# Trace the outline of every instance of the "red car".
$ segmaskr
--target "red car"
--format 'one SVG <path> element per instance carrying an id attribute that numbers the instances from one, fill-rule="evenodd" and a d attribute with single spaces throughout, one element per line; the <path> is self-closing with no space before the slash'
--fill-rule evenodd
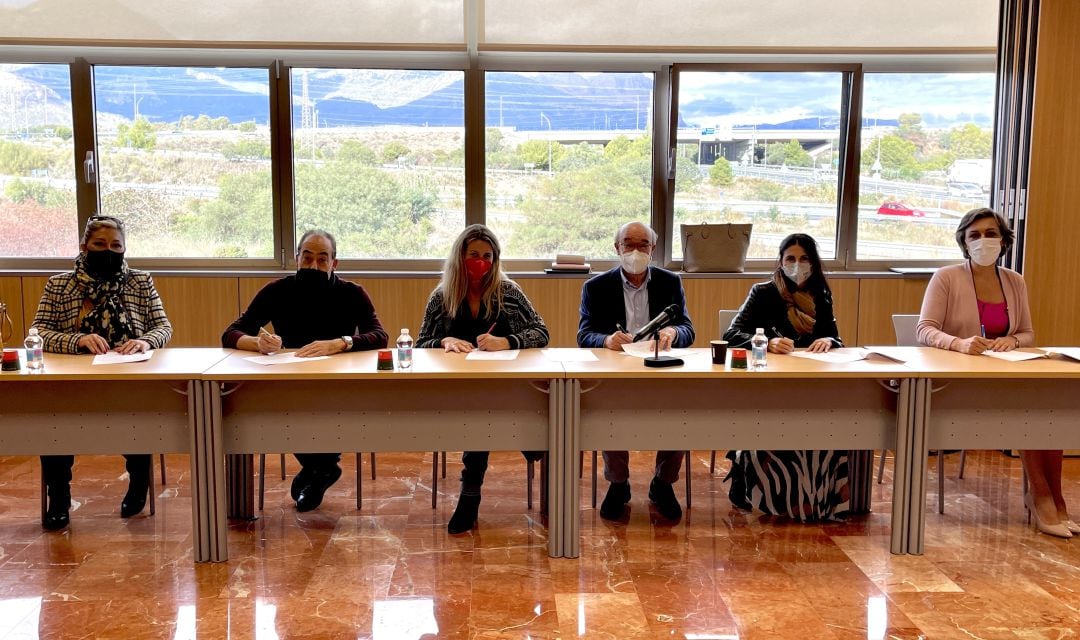
<path id="1" fill-rule="evenodd" d="M 910 207 L 902 203 L 896 202 L 884 202 L 878 209 L 878 215 L 884 215 L 918 217 L 925 217 L 928 215 L 924 211 Z"/>

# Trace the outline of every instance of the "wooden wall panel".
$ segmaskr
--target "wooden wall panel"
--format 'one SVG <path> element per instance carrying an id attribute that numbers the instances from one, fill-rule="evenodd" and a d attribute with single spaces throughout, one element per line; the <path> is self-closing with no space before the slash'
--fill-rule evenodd
<path id="1" fill-rule="evenodd" d="M 168 317 L 173 327 L 173 335 L 168 347 L 220 347 L 220 337 L 224 329 L 237 317 L 238 301 L 237 279 L 230 277 L 215 277 L 170 276 L 154 278 L 155 285 L 161 297 Z"/>
<path id="2" fill-rule="evenodd" d="M 840 337 L 846 346 L 859 346 L 858 324 L 860 293 L 860 281 L 856 279 L 832 279 L 829 283 L 833 294 L 834 314 L 836 318 Z"/>
<path id="3" fill-rule="evenodd" d="M 547 325 L 550 336 L 549 345 L 553 347 L 576 347 L 576 336 L 580 317 L 579 313 L 581 292 L 585 279 L 560 277 L 548 279 L 528 278 L 517 281 Z"/>
<path id="4" fill-rule="evenodd" d="M 365 288 L 372 300 L 380 320 L 388 335 L 389 343 L 393 344 L 403 327 L 408 327 L 415 340 L 418 335 L 426 305 L 432 291 L 438 282 L 437 278 L 410 278 L 406 279 L 396 278 L 377 279 L 371 278 L 350 278 Z"/>
<path id="5" fill-rule="evenodd" d="M 1080 251 L 1075 232 L 1077 217 L 1076 187 L 1080 182 L 1080 158 L 1073 151 L 1080 146 L 1080 50 L 1075 38 L 1080 31 L 1080 3 L 1075 0 L 1041 0 L 1033 118 L 1025 253 L 1023 270 L 1030 294 L 1031 308 L 1037 343 L 1045 345 L 1080 345 L 1080 323 L 1076 320 L 1080 305 Z"/>
<path id="6" fill-rule="evenodd" d="M 4 344 L 9 347 L 21 346 L 28 327 L 24 321 L 23 302 L 21 287 L 21 277 L 0 277 L 0 301 L 6 304 L 8 314 L 12 323 L 12 334 Z M 4 331 L 5 327 L 0 326 L 0 331 Z"/>
<path id="7" fill-rule="evenodd" d="M 26 329 L 31 325 L 46 284 L 48 277 L 22 277 L 23 325 Z"/>
<path id="8" fill-rule="evenodd" d="M 757 280 L 737 278 L 713 279 L 683 279 L 688 311 L 695 328 L 695 347 L 706 347 L 710 340 L 718 339 L 727 327 L 720 328 L 719 324 L 718 311 L 722 309 L 738 309 L 744 301 L 750 289 Z"/>
<path id="9" fill-rule="evenodd" d="M 175 329 L 171 346 L 216 346 L 225 327 L 245 309 L 258 290 L 274 278 L 231 278 L 163 276 L 154 279 Z M 840 334 L 848 345 L 889 344 L 894 340 L 891 322 L 892 313 L 918 313 L 927 279 L 923 278 L 897 279 L 833 279 L 830 283 L 833 289 Z M 392 343 L 403 326 L 417 336 L 427 300 L 437 281 L 435 277 L 421 278 L 352 278 L 366 287 Z M 575 346 L 582 279 L 571 278 L 526 278 L 518 281 L 547 324 L 552 337 L 551 346 Z M 702 347 L 721 334 L 717 314 L 718 309 L 737 309 L 756 280 L 739 278 L 695 279 L 683 280 L 689 311 L 698 336 L 694 346 Z M 31 321 L 47 277 L 25 277 L 20 279 L 0 277 L 0 298 L 15 300 L 10 305 L 18 334 L 22 336 Z"/>
<path id="10" fill-rule="evenodd" d="M 918 314 L 929 278 L 877 279 L 868 278 L 859 281 L 857 344 L 862 346 L 869 345 L 889 345 L 895 343 L 895 334 L 893 329 L 891 315 L 896 314 Z"/>

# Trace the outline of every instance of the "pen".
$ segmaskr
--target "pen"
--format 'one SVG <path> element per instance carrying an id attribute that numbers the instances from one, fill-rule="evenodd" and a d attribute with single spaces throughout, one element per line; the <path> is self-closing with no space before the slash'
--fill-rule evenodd
<path id="1" fill-rule="evenodd" d="M 259 333 L 268 337 L 273 337 L 273 335 L 268 332 L 264 327 L 260 327 L 259 329 Z"/>
<path id="2" fill-rule="evenodd" d="M 496 323 L 492 323 L 492 324 L 489 328 L 486 333 L 489 334 L 493 331 L 496 326 L 497 322 Z"/>
<path id="3" fill-rule="evenodd" d="M 980 327 L 980 334 L 982 338 L 986 338 L 986 334 L 985 325 L 981 324 Z"/>
<path id="4" fill-rule="evenodd" d="M 625 329 L 624 329 L 620 323 L 616 323 L 616 328 L 618 332 L 622 333 L 626 333 Z"/>
<path id="5" fill-rule="evenodd" d="M 772 327 L 771 327 L 777 338 L 784 338 L 785 336 L 774 326 Z"/>

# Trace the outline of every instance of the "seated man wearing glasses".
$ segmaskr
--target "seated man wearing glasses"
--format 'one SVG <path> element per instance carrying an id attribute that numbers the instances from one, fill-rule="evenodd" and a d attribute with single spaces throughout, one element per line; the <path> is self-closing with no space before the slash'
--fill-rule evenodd
<path id="1" fill-rule="evenodd" d="M 684 291 L 678 274 L 649 264 L 658 237 L 654 230 L 641 222 L 631 222 L 622 226 L 616 234 L 614 247 L 620 259 L 620 265 L 587 281 L 582 290 L 579 330 L 577 336 L 578 346 L 585 348 L 606 348 L 621 352 L 623 344 L 632 342 L 633 335 L 668 306 L 674 304 L 680 311 L 669 325 L 659 331 L 660 350 L 667 350 L 673 347 L 689 347 L 696 338 L 686 307 Z M 683 456 L 683 451 L 658 451 L 654 474 L 648 495 L 661 515 L 673 521 L 679 520 L 683 512 L 671 486 L 678 478 Z M 604 451 L 604 474 L 610 485 L 600 509 L 601 517 L 611 520 L 621 519 L 630 497 L 628 451 Z"/>
<path id="2" fill-rule="evenodd" d="M 335 238 L 326 231 L 312 230 L 302 234 L 296 253 L 297 273 L 267 284 L 259 291 L 243 314 L 226 329 L 222 337 L 222 346 L 270 354 L 283 349 L 294 350 L 297 357 L 312 357 L 387 347 L 388 337 L 377 316 L 370 297 L 360 285 L 340 278 L 334 272 L 338 265 Z M 340 453 L 297 453 L 296 457 L 302 467 L 291 484 L 291 494 L 300 513 L 313 510 L 321 504 L 325 491 L 341 477 Z M 263 327 L 271 322 L 275 333 L 269 333 Z"/>

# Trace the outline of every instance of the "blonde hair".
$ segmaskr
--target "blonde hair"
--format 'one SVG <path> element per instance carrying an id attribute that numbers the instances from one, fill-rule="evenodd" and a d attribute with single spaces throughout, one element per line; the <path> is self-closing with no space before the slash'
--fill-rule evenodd
<path id="1" fill-rule="evenodd" d="M 497 316 L 502 307 L 503 301 L 502 282 L 507 279 L 501 269 L 500 248 L 498 240 L 490 229 L 480 224 L 474 224 L 469 226 L 456 238 L 451 247 L 450 253 L 445 263 L 442 277 L 436 290 L 442 293 L 444 310 L 453 319 L 468 296 L 469 283 L 464 261 L 468 245 L 475 240 L 482 240 L 492 246 L 492 268 L 485 277 L 482 285 L 481 304 L 487 310 L 486 319 Z"/>

